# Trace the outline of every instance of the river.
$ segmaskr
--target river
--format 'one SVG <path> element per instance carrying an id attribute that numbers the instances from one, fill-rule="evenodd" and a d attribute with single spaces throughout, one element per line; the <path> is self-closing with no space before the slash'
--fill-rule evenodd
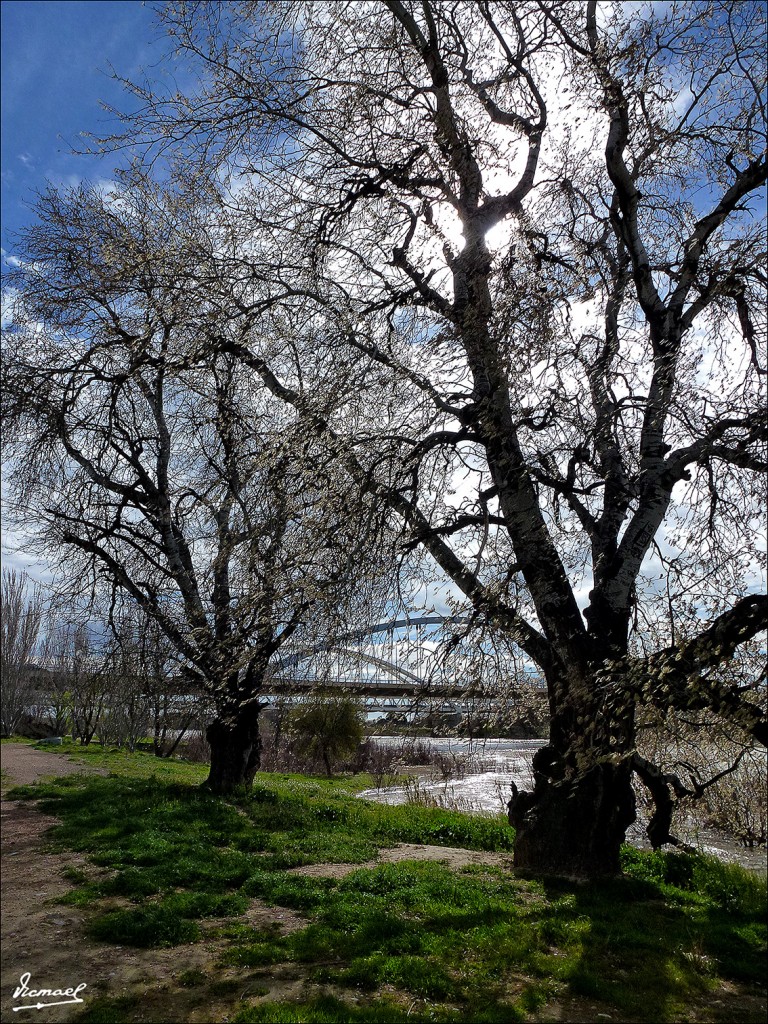
<path id="1" fill-rule="evenodd" d="M 384 803 L 402 804 L 420 794 L 443 806 L 473 813 L 505 813 L 513 781 L 521 790 L 532 786 L 531 764 L 533 753 L 547 742 L 543 740 L 429 738 L 424 741 L 435 751 L 443 755 L 444 777 L 454 762 L 455 772 L 450 778 L 435 778 L 435 772 L 415 776 L 407 786 L 384 786 L 362 792 L 359 797 Z M 746 848 L 728 836 L 697 825 L 690 820 L 680 824 L 677 834 L 691 846 L 726 861 L 739 864 L 757 872 L 766 873 L 766 850 Z M 650 848 L 644 833 L 645 823 L 640 817 L 627 834 L 627 841 L 640 848 Z M 374 737 L 377 744 L 397 746 L 403 744 L 403 737 Z"/>

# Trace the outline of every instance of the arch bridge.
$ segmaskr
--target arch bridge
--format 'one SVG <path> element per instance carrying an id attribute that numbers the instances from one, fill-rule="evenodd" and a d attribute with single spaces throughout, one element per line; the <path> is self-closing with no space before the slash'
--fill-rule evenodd
<path id="1" fill-rule="evenodd" d="M 425 628 L 450 623 L 467 623 L 468 615 L 445 616 L 434 614 L 393 619 L 347 632 L 328 641 L 284 654 L 274 668 L 270 680 L 265 681 L 264 692 L 275 695 L 288 694 L 299 695 L 321 687 L 324 692 L 347 693 L 366 698 L 366 702 L 399 707 L 407 700 L 441 702 L 450 710 L 469 703 L 519 699 L 521 689 L 536 685 L 535 678 L 530 677 L 518 685 L 503 687 L 508 691 L 502 696 L 497 685 L 486 687 L 457 678 L 452 680 L 436 679 L 434 653 L 425 644 Z M 371 643 L 371 638 L 385 635 L 384 643 Z"/>

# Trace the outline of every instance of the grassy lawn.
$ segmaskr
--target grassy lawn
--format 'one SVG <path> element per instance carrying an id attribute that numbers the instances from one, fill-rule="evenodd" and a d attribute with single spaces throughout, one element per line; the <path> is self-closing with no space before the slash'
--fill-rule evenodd
<path id="1" fill-rule="evenodd" d="M 175 980 L 179 989 L 194 989 L 200 1001 L 225 994 L 221 971 L 238 978 L 229 1019 L 241 1022 L 431 1021 L 493 1023 L 537 1018 L 554 999 L 584 999 L 615 1020 L 682 1021 L 725 983 L 753 992 L 765 985 L 766 883 L 738 868 L 704 857 L 624 851 L 626 878 L 590 885 L 525 881 L 493 866 L 474 865 L 455 871 L 439 863 L 410 861 L 360 868 L 338 878 L 303 875 L 289 870 L 306 864 L 371 862 L 380 848 L 405 842 L 509 852 L 512 835 L 505 821 L 419 807 L 387 807 L 355 799 L 369 778 L 333 780 L 283 775 L 259 775 L 252 795 L 225 802 L 199 789 L 206 767 L 133 754 L 67 746 L 56 748 L 111 771 L 109 777 L 73 776 L 13 791 L 13 796 L 40 799 L 40 808 L 61 818 L 51 843 L 84 853 L 104 871 L 98 877 L 74 871 L 68 901 L 85 909 L 91 938 L 123 946 L 170 946 L 197 941 L 215 944 L 215 971 L 181 971 Z M 238 918 L 254 900 L 300 914 L 304 925 L 286 935 L 270 925 L 255 928 Z M 140 1009 L 126 997 L 98 1000 L 77 1021 L 139 1021 Z M 303 1000 L 276 998 L 271 979 L 288 966 L 306 981 Z"/>

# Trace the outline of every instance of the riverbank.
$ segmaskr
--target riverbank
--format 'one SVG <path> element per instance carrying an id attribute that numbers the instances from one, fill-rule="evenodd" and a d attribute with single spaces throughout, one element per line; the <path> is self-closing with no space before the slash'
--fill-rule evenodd
<path id="1" fill-rule="evenodd" d="M 519 789 L 532 788 L 532 755 L 547 741 L 541 740 L 433 738 L 417 742 L 434 750 L 433 768 L 402 762 L 402 767 L 411 775 L 406 781 L 388 782 L 386 778 L 359 795 L 366 799 L 396 805 L 414 802 L 473 813 L 488 814 L 505 813 L 513 782 Z M 676 823 L 679 839 L 695 850 L 744 867 L 759 874 L 767 875 L 766 847 L 746 847 L 728 834 L 708 826 L 690 815 Z M 639 849 L 650 849 L 645 832 L 648 819 L 648 809 L 638 802 L 638 819 L 628 832 L 627 842 Z M 383 736 L 375 739 L 385 747 L 396 750 L 411 742 L 398 736 Z M 422 761 L 429 761 L 422 750 Z"/>
<path id="2" fill-rule="evenodd" d="M 510 874 L 511 832 L 503 820 L 419 806 L 386 806 L 357 799 L 372 779 L 260 775 L 251 796 L 224 802 L 199 789 L 206 767 L 116 752 L 71 747 L 64 752 L 112 775 L 75 775 L 15 791 L 16 801 L 59 819 L 45 857 L 78 856 L 49 912 L 79 918 L 70 925 L 80 954 L 72 966 L 77 981 L 89 982 L 90 957 L 114 958 L 116 979 L 90 977 L 89 1002 L 64 1020 L 97 1021 L 363 1022 L 440 1021 L 446 1024 L 519 1021 L 763 1021 L 765 1012 L 765 886 L 751 875 L 707 858 L 626 851 L 625 878 L 589 885 L 521 880 Z M 35 946 L 25 947 L 31 965 L 35 963 Z"/>

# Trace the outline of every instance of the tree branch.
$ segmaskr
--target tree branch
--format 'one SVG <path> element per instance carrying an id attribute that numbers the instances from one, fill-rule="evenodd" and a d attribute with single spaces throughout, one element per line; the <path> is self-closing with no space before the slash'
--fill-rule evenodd
<path id="1" fill-rule="evenodd" d="M 764 746 L 768 746 L 768 716 L 758 705 L 744 698 L 737 686 L 727 686 L 716 679 L 711 671 L 727 663 L 740 646 L 768 628 L 768 595 L 752 595 L 741 600 L 690 641 L 661 650 L 645 659 L 630 661 L 624 665 L 608 665 L 608 670 L 615 683 L 617 704 L 627 698 L 639 704 L 652 704 L 661 708 L 673 707 L 679 710 L 710 710 L 737 725 Z"/>

